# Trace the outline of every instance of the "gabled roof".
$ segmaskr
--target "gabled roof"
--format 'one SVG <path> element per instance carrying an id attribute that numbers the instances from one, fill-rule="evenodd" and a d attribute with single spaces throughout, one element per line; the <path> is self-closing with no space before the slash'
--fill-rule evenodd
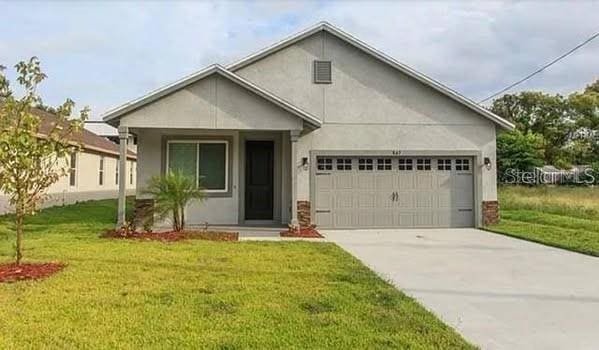
<path id="1" fill-rule="evenodd" d="M 277 96 L 263 89 L 234 73 L 217 64 L 208 67 L 200 71 L 187 76 L 171 84 L 159 89 L 153 91 L 141 97 L 124 104 L 103 114 L 103 120 L 110 124 L 125 114 L 161 98 L 214 74 L 217 74 L 256 94 L 289 112 L 299 117 L 314 127 L 320 127 L 323 123 L 315 116 L 297 107 Z"/>
<path id="2" fill-rule="evenodd" d="M 231 64 L 226 67 L 230 71 L 234 72 L 252 63 L 291 45 L 318 32 L 324 31 L 359 49 L 396 69 L 405 74 L 427 85 L 450 98 L 462 104 L 477 113 L 487 118 L 506 129 L 514 129 L 515 125 L 509 121 L 491 112 L 482 106 L 439 82 L 417 71 L 387 55 L 327 22 L 321 22 L 311 27 L 297 33 L 238 61 Z"/>

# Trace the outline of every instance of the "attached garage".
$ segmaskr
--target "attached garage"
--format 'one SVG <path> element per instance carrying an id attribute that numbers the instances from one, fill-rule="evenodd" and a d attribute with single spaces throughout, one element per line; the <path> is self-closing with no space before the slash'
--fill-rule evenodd
<path id="1" fill-rule="evenodd" d="M 314 221 L 318 226 L 328 228 L 382 228 L 386 227 L 415 228 L 470 227 L 474 225 L 474 200 L 473 157 L 386 157 L 341 155 L 341 156 L 317 156 L 314 177 Z"/>

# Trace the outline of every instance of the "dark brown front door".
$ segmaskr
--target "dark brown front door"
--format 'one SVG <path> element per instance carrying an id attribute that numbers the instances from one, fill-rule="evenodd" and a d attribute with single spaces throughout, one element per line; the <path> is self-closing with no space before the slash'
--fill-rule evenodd
<path id="1" fill-rule="evenodd" d="M 273 220 L 273 174 L 274 152 L 274 143 L 271 141 L 246 141 L 246 148 L 245 198 L 245 220 Z"/>

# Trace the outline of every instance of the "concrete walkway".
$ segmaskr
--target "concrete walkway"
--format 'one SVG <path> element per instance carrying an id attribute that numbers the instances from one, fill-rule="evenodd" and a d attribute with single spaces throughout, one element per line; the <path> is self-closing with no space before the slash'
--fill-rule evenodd
<path id="1" fill-rule="evenodd" d="M 484 349 L 599 349 L 599 258 L 592 257 L 473 229 L 440 229 L 436 230 L 339 230 L 322 232 L 329 240 L 337 243 L 419 302 L 457 330 L 468 340 Z"/>

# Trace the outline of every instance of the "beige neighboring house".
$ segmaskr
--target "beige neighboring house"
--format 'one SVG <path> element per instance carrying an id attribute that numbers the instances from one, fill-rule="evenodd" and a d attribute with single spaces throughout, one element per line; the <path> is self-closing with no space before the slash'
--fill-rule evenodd
<path id="1" fill-rule="evenodd" d="M 119 159 L 119 150 L 118 145 L 85 129 L 73 137 L 84 146 L 81 151 L 74 154 L 67 160 L 71 169 L 70 173 L 51 186 L 48 191 L 49 198 L 43 205 L 44 207 L 69 204 L 89 200 L 117 198 L 119 186 L 117 182 L 118 174 L 117 166 Z M 131 175 L 126 180 L 127 193 L 133 195 L 136 187 L 136 154 L 130 151 L 127 155 L 127 173 Z M 42 117 L 41 132 L 48 131 L 55 118 L 51 113 L 36 109 L 32 112 Z M 0 214 L 11 212 L 13 208 L 9 206 L 7 197 L 0 193 Z"/>
<path id="2" fill-rule="evenodd" d="M 315 224 L 327 228 L 386 228 L 473 227 L 496 221 L 498 217 L 496 173 L 496 133 L 502 129 L 512 129 L 514 125 L 438 82 L 399 62 L 329 23 L 322 22 L 228 66 L 214 65 L 107 112 L 103 120 L 119 129 L 123 140 L 132 132 L 138 139 L 138 159 L 136 216 L 146 216 L 152 211 L 153 199 L 143 194 L 143 186 L 150 177 L 178 168 L 202 183 L 208 195 L 207 201 L 192 203 L 186 210 L 188 224 L 257 225 Z M 122 222 L 125 202 L 121 200 L 120 218 Z"/>

